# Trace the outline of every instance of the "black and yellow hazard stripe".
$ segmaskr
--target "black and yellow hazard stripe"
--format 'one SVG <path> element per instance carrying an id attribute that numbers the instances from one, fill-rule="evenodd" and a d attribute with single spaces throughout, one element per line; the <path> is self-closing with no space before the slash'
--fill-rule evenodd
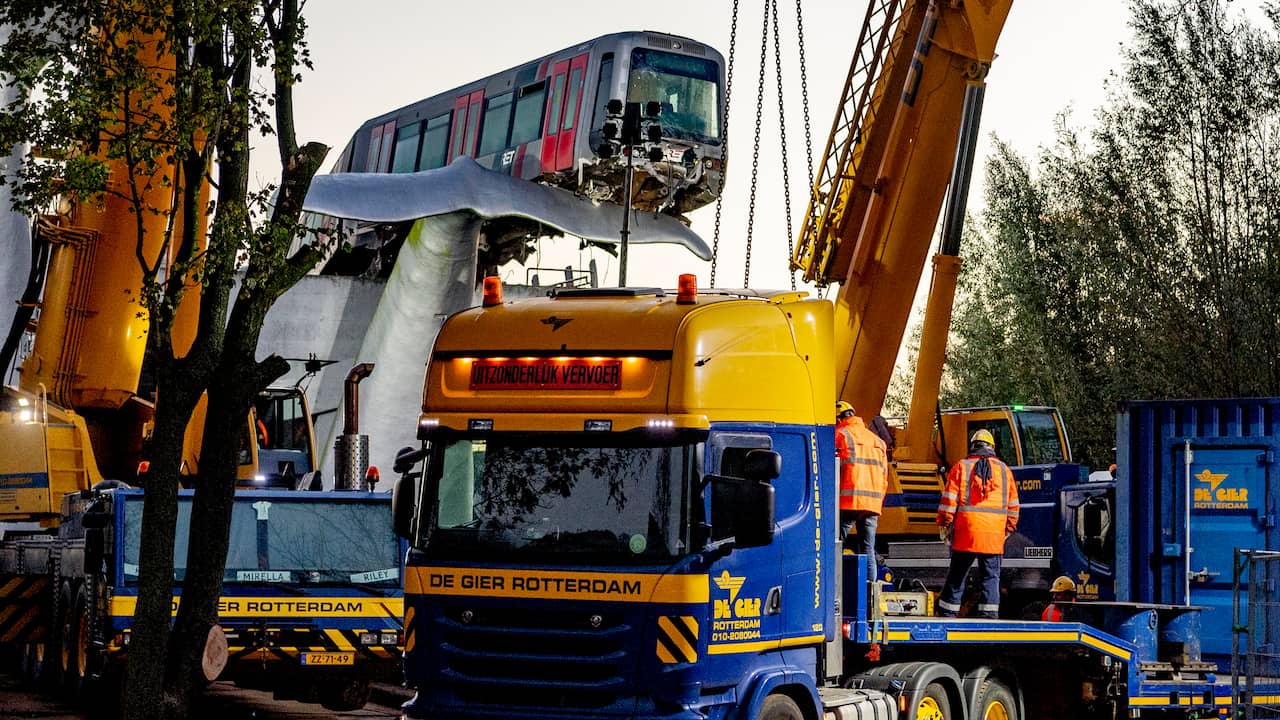
<path id="1" fill-rule="evenodd" d="M 664 664 L 693 663 L 698 659 L 698 643 L 699 627 L 696 619 L 691 616 L 660 616 L 658 620 L 656 651 L 658 657 Z"/>
<path id="2" fill-rule="evenodd" d="M 46 592 L 50 586 L 49 577 L 44 575 L 2 575 L 0 579 L 0 643 L 35 642 L 42 636 L 45 623 L 40 621 L 41 615 L 50 604 Z"/>
<path id="3" fill-rule="evenodd" d="M 228 650 L 232 659 L 251 657 L 263 661 L 278 661 L 295 660 L 302 652 L 354 652 L 357 657 L 382 660 L 398 658 L 400 654 L 399 648 L 379 645 L 373 646 L 360 644 L 359 637 L 362 632 L 389 632 L 384 629 L 340 629 L 287 628 L 278 630 L 272 646 L 262 647 L 255 642 L 246 645 L 244 631 L 238 631 L 235 639 L 229 639 Z"/>

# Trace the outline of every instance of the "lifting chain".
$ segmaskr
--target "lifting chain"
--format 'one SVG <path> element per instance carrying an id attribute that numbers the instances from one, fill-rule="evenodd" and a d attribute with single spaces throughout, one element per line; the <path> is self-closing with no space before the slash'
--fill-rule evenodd
<path id="1" fill-rule="evenodd" d="M 760 69 L 758 74 L 751 183 L 750 187 L 744 262 L 744 275 L 743 288 L 751 286 L 749 280 L 753 233 L 754 215 L 757 196 L 759 168 L 759 153 L 762 128 L 764 81 L 766 67 L 770 22 L 770 8 L 776 0 L 765 0 L 762 27 L 762 39 L 760 55 Z"/>
<path id="2" fill-rule="evenodd" d="M 757 86 L 752 169 L 750 186 L 745 249 L 743 288 L 750 287 L 750 270 L 756 200 L 758 195 L 760 142 L 761 142 L 766 67 L 770 32 L 773 37 L 775 71 L 778 99 L 779 128 L 785 215 L 788 246 L 786 262 L 789 266 L 794 253 L 795 238 L 792 223 L 784 92 L 780 35 L 776 0 L 765 0 L 759 70 Z M 722 213 L 723 190 L 727 173 L 729 100 L 731 96 L 739 9 L 739 0 L 734 0 L 726 85 L 726 102 L 724 124 L 723 164 L 720 180 L 720 193 L 717 197 L 710 286 L 715 288 Z M 814 188 L 813 159 L 802 10 L 802 0 L 796 0 L 796 16 L 806 153 L 809 187 Z M 795 269 L 789 271 L 791 289 L 796 290 Z"/>
<path id="3" fill-rule="evenodd" d="M 716 276 L 722 212 L 723 194 L 728 165 L 730 101 L 731 97 L 734 71 L 734 63 L 739 7 L 739 0 L 734 0 L 733 4 L 729 51 L 727 67 L 723 127 L 723 141 L 721 151 L 721 159 L 720 178 L 716 203 L 713 240 L 713 253 L 710 272 L 709 287 L 716 288 Z"/>
<path id="4" fill-rule="evenodd" d="M 796 13 L 797 39 L 801 85 L 807 174 L 809 191 L 811 195 L 815 184 L 809 96 L 807 84 L 807 70 L 801 0 L 796 0 Z M 787 191 L 787 215 L 788 255 L 786 261 L 789 265 L 794 254 L 794 235 L 791 230 L 790 217 L 791 205 L 789 199 L 789 185 Z M 790 272 L 792 290 L 796 290 L 795 269 Z M 784 134 L 783 139 L 784 154 L 786 146 L 786 138 Z"/>

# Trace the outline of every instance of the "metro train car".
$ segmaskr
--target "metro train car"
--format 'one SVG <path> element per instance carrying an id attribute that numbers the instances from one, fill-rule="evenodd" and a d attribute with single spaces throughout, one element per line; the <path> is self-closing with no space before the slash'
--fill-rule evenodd
<path id="1" fill-rule="evenodd" d="M 679 217 L 714 200 L 720 191 L 724 160 L 724 59 L 718 51 L 693 39 L 641 30 L 598 37 L 380 115 L 364 123 L 344 149 L 331 173 L 411 173 L 443 167 L 466 155 L 488 170 L 569 190 L 594 201 L 623 205 L 625 168 L 630 160 L 633 170 L 632 208 Z M 624 136 L 635 149 L 629 159 L 620 144 Z"/>

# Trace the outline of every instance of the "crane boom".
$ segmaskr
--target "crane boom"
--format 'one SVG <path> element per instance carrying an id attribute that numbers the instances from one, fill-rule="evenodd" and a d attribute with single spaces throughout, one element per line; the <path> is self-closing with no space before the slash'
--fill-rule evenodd
<path id="1" fill-rule="evenodd" d="M 880 412 L 906 325 L 952 170 L 969 87 L 981 88 L 1012 0 L 973 1 L 877 0 L 869 6 L 792 263 L 810 282 L 841 285 L 836 300 L 836 361 L 839 395 L 868 416 Z M 955 262 L 941 263 L 954 284 Z"/>

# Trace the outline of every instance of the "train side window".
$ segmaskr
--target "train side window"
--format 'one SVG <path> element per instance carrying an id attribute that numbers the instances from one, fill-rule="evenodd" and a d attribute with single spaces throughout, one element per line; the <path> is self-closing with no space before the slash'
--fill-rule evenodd
<path id="1" fill-rule="evenodd" d="M 391 172 L 396 173 L 415 172 L 419 148 L 419 142 L 421 138 L 422 123 L 415 123 L 412 125 L 401 128 L 397 131 L 392 160 Z"/>
<path id="2" fill-rule="evenodd" d="M 479 127 L 482 94 L 481 92 L 472 93 L 472 99 L 468 110 L 467 137 L 466 143 L 464 147 L 464 154 L 475 156 L 475 152 L 477 145 L 477 134 Z"/>
<path id="3" fill-rule="evenodd" d="M 465 145 L 466 139 L 465 126 L 467 115 L 466 105 L 464 101 L 456 107 L 453 116 L 453 128 L 454 126 L 453 146 L 449 157 L 455 158 L 461 155 L 465 154 Z"/>
<path id="4" fill-rule="evenodd" d="M 507 142 L 511 125 L 513 93 L 509 92 L 487 99 L 481 131 L 477 156 L 482 156 L 494 153 L 507 147 Z"/>
<path id="5" fill-rule="evenodd" d="M 554 77 L 549 111 L 546 124 L 546 135 L 552 135 L 557 133 L 560 122 L 565 85 L 565 74 L 561 73 Z"/>
<path id="6" fill-rule="evenodd" d="M 448 147 L 448 141 L 450 125 L 450 114 L 446 113 L 430 119 L 426 123 L 418 159 L 417 170 L 425 170 L 443 167 L 446 163 Z"/>
<path id="7" fill-rule="evenodd" d="M 602 57 L 595 95 L 593 114 L 590 127 L 592 148 L 596 147 L 600 141 L 599 134 L 607 116 L 607 105 L 611 95 L 612 79 L 614 62 L 612 53 L 608 53 Z"/>
<path id="8" fill-rule="evenodd" d="M 520 88 L 516 102 L 510 142 L 511 146 L 518 146 L 538 139 L 541 133 L 541 125 L 546 94 L 546 80 Z"/>
<path id="9" fill-rule="evenodd" d="M 995 452 L 1002 461 L 1009 465 L 1018 465 L 1017 451 L 1013 436 L 1012 427 L 1008 421 L 1001 419 L 968 422 L 965 444 L 979 429 L 986 429 L 991 433 L 995 442 Z"/>
<path id="10" fill-rule="evenodd" d="M 562 130 L 570 130 L 574 127 L 575 119 L 578 114 L 584 73 L 582 68 L 576 68 L 571 72 Z"/>

